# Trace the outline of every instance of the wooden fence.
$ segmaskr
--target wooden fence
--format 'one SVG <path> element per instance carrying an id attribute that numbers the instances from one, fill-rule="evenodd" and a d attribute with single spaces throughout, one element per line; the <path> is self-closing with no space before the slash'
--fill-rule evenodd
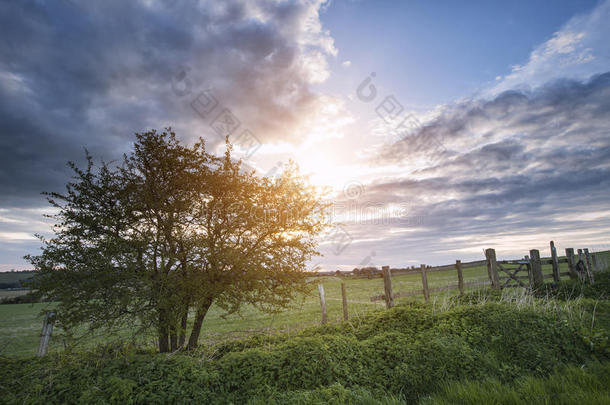
<path id="1" fill-rule="evenodd" d="M 537 288 L 544 283 L 544 279 L 553 278 L 553 282 L 559 282 L 562 275 L 583 281 L 594 282 L 594 273 L 597 269 L 597 262 L 595 254 L 590 254 L 588 249 L 578 249 L 578 256 L 575 256 L 573 247 L 565 249 L 566 258 L 559 258 L 553 240 L 550 244 L 551 258 L 541 260 L 539 251 L 535 249 L 531 250 L 523 259 L 515 260 L 497 260 L 495 249 L 485 249 L 486 260 L 463 263 L 459 260 L 454 264 L 431 267 L 422 264 L 420 269 L 392 270 L 387 266 L 382 267 L 382 271 L 384 283 L 384 294 L 377 295 L 370 298 L 371 302 L 384 300 L 388 308 L 393 307 L 395 298 L 423 295 L 426 302 L 429 302 L 431 293 L 458 289 L 462 296 L 466 287 L 489 285 L 495 289 L 518 287 L 533 289 Z M 405 292 L 393 292 L 392 285 L 392 275 L 415 274 L 421 274 L 422 289 Z M 445 287 L 429 288 L 427 276 L 430 272 L 455 271 L 457 278 L 457 284 L 449 285 Z M 462 272 L 465 268 L 487 266 L 488 280 L 472 282 L 464 282 Z M 542 274 L 542 266 L 546 264 L 550 264 L 552 268 L 552 274 Z M 560 263 L 568 263 L 568 272 L 560 272 Z M 525 276 L 518 275 L 520 271 L 527 272 Z"/>
<path id="2" fill-rule="evenodd" d="M 426 302 L 430 302 L 430 293 L 459 290 L 459 294 L 463 295 L 466 288 L 489 285 L 494 289 L 500 289 L 516 287 L 534 289 L 543 285 L 545 279 L 552 279 L 556 283 L 565 276 L 585 282 L 594 283 L 594 272 L 599 270 L 597 257 L 586 248 L 577 250 L 577 256 L 572 248 L 565 248 L 565 257 L 559 258 L 555 244 L 551 240 L 550 245 L 550 258 L 541 259 L 539 250 L 533 249 L 523 259 L 513 260 L 497 260 L 495 249 L 485 249 L 486 260 L 482 260 L 462 263 L 459 259 L 453 264 L 430 267 L 422 264 L 419 269 L 392 269 L 388 266 L 383 266 L 381 274 L 384 285 L 384 293 L 370 297 L 371 302 L 383 300 L 388 308 L 393 307 L 397 298 L 423 295 Z M 400 292 L 393 292 L 392 276 L 408 275 L 411 274 L 421 274 L 422 289 Z M 430 288 L 428 284 L 428 274 L 438 272 L 447 272 L 455 271 L 457 283 L 441 287 Z M 483 266 L 487 268 L 488 280 L 464 282 L 463 270 Z M 327 322 L 326 306 L 323 285 L 319 284 L 319 291 L 322 314 L 322 324 Z M 343 319 L 348 321 L 348 312 L 346 288 L 345 283 L 341 283 L 341 289 L 343 309 Z M 551 265 L 552 274 L 543 274 L 542 265 Z M 560 264 L 567 264 L 568 271 L 560 272 Z M 519 276 L 520 272 L 528 274 Z"/>
<path id="3" fill-rule="evenodd" d="M 558 258 L 556 249 L 552 240 L 550 246 L 551 255 L 550 259 L 541 259 L 539 250 L 530 250 L 529 255 L 520 260 L 497 260 L 495 249 L 489 249 L 485 251 L 486 260 L 462 263 L 459 259 L 453 264 L 431 267 L 422 264 L 419 269 L 392 269 L 388 266 L 382 266 L 382 272 L 384 287 L 384 294 L 376 295 L 370 298 L 371 302 L 384 300 L 387 308 L 393 307 L 395 298 L 423 295 L 426 302 L 429 302 L 431 293 L 453 290 L 457 289 L 462 296 L 466 287 L 490 285 L 495 289 L 500 289 L 512 287 L 523 287 L 531 289 L 542 285 L 545 278 L 553 278 L 553 282 L 559 282 L 561 276 L 566 276 L 583 281 L 594 282 L 594 272 L 598 270 L 597 257 L 586 249 L 577 249 L 577 256 L 572 248 L 565 249 L 565 258 Z M 421 274 L 422 289 L 404 292 L 393 292 L 392 283 L 392 276 L 408 274 Z M 38 351 L 38 357 L 46 355 L 53 328 L 55 314 L 49 311 L 44 319 L 40 343 Z M 429 288 L 428 283 L 428 273 L 456 271 L 457 283 L 443 287 Z M 486 265 L 488 273 L 488 280 L 483 281 L 465 282 L 463 276 L 463 270 Z M 320 282 L 318 289 L 322 314 L 321 323 L 328 322 L 324 288 Z M 341 289 L 343 313 L 343 319 L 348 321 L 348 303 L 345 283 L 341 283 Z M 550 264 L 552 268 L 552 274 L 544 275 L 541 267 L 546 264 Z M 560 272 L 560 263 L 568 263 L 568 272 Z M 527 271 L 527 276 L 517 275 L 522 271 Z"/>

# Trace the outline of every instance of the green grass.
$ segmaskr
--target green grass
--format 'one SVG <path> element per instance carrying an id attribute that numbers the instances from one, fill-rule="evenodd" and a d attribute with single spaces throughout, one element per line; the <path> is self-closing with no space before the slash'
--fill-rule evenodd
<path id="1" fill-rule="evenodd" d="M 38 347 L 40 333 L 42 326 L 42 317 L 37 316 L 40 311 L 46 304 L 15 304 L 13 305 L 0 305 L 0 354 L 4 356 L 30 356 L 35 354 Z M 51 351 L 60 347 L 56 344 L 52 344 Z"/>
<path id="2" fill-rule="evenodd" d="M 359 279 L 332 277 L 321 277 L 312 280 L 312 291 L 310 295 L 300 297 L 293 303 L 292 307 L 277 314 L 264 313 L 250 306 L 245 306 L 241 313 L 225 316 L 220 308 L 213 306 L 205 320 L 200 342 L 210 345 L 228 340 L 232 340 L 260 334 L 273 335 L 280 332 L 292 332 L 319 324 L 321 320 L 320 304 L 315 285 L 320 282 L 324 285 L 327 305 L 328 318 L 330 323 L 340 322 L 343 318 L 341 295 L 341 282 L 346 284 L 350 319 L 358 319 L 373 310 L 382 310 L 386 307 L 383 301 L 370 302 L 370 297 L 383 294 L 383 282 L 381 278 Z M 21 357 L 34 355 L 36 351 L 43 317 L 39 312 L 53 307 L 52 303 L 44 304 L 22 304 L 0 305 L 0 354 Z M 420 274 L 393 276 L 393 292 L 406 292 L 422 289 Z M 430 288 L 442 287 L 457 284 L 457 274 L 455 270 L 428 273 L 428 283 Z M 488 279 L 486 266 L 464 269 L 465 282 L 484 281 Z M 457 294 L 457 289 L 432 294 L 433 305 L 439 305 Z M 50 347 L 51 351 L 64 349 L 64 341 L 61 329 L 55 329 Z M 83 341 L 82 346 L 91 347 L 110 338 L 101 333 Z M 398 298 L 395 303 L 424 302 L 423 295 L 412 297 Z M 140 342 L 153 344 L 154 336 L 139 336 Z M 486 287 L 471 287 L 468 291 L 484 291 Z M 126 340 L 130 331 L 125 331 L 118 339 Z M 544 267 L 544 271 L 551 275 L 550 265 Z"/>
<path id="3" fill-rule="evenodd" d="M 20 296 L 27 294 L 30 291 L 25 289 L 21 290 L 6 290 L 0 289 L 0 302 L 4 299 L 8 299 Z"/>
<path id="4" fill-rule="evenodd" d="M 291 332 L 320 324 L 321 319 L 321 310 L 316 285 L 320 283 L 324 284 L 329 322 L 340 322 L 343 318 L 341 295 L 341 282 L 346 284 L 348 300 L 348 310 L 351 318 L 358 319 L 373 310 L 381 310 L 386 307 L 383 301 L 370 302 L 370 297 L 383 293 L 383 282 L 382 278 L 366 279 L 358 279 L 331 277 L 321 277 L 312 280 L 312 290 L 310 295 L 300 297 L 293 303 L 292 307 L 277 314 L 264 313 L 250 306 L 245 306 L 240 313 L 226 316 L 220 308 L 212 306 L 205 320 L 200 341 L 209 345 L 231 339 L 237 339 L 256 334 L 275 334 L 279 332 Z M 31 356 L 36 353 L 43 317 L 41 311 L 52 309 L 53 303 L 23 304 L 0 305 L 0 354 L 11 356 Z M 421 276 L 417 274 L 393 276 L 394 292 L 404 291 L 421 290 Z M 430 273 L 428 279 L 430 288 L 441 287 L 457 283 L 456 271 Z M 464 270 L 465 281 L 477 281 L 487 279 L 487 272 L 484 267 Z M 49 350 L 61 350 L 64 346 L 61 330 L 55 328 Z M 104 334 L 85 340 L 85 346 L 91 346 L 105 340 Z M 418 301 L 423 303 L 423 296 L 396 299 L 397 303 Z M 435 299 L 441 300 L 445 297 L 455 295 L 456 291 L 434 294 Z M 152 344 L 154 336 L 140 336 L 141 340 L 147 341 Z M 123 336 L 127 338 L 127 331 Z"/>
<path id="5" fill-rule="evenodd" d="M 511 384 L 502 384 L 499 380 L 476 381 L 448 384 L 441 392 L 421 401 L 421 405 L 492 404 L 521 405 L 576 404 L 610 404 L 610 363 L 592 363 L 586 367 L 580 366 L 563 367 L 547 378 L 534 377 L 530 376 L 516 380 Z"/>

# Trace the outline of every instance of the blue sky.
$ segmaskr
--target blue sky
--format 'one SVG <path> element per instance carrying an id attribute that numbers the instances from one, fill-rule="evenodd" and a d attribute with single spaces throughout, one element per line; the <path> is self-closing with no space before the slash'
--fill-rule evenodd
<path id="1" fill-rule="evenodd" d="M 378 74 L 380 85 L 401 96 L 405 103 L 430 107 L 472 94 L 496 78 L 510 72 L 511 66 L 526 62 L 532 50 L 547 40 L 566 22 L 576 14 L 589 12 L 597 5 L 597 1 L 467 1 L 458 3 L 449 1 L 334 1 L 321 16 L 321 21 L 333 36 L 339 57 L 332 63 L 333 79 L 326 84 L 330 90 L 344 91 L 347 80 L 341 80 L 341 76 L 361 78 L 373 71 Z M 348 75 L 341 68 L 341 61 L 350 60 L 353 72 Z"/>
<path id="2" fill-rule="evenodd" d="M 244 162 L 262 175 L 274 176 L 290 158 L 296 161 L 316 185 L 332 187 L 333 231 L 319 238 L 323 257 L 309 264 L 332 270 L 367 265 L 406 266 L 481 259 L 483 248 L 496 247 L 499 257 L 521 257 L 534 247 L 546 252 L 551 238 L 559 247 L 610 249 L 610 45 L 610 1 L 395 1 L 254 0 L 164 2 L 160 0 L 86 2 L 17 0 L 0 3 L 0 238 L 0 270 L 28 268 L 22 257 L 39 249 L 34 234 L 51 235 L 51 222 L 42 215 L 51 213 L 40 191 L 60 191 L 70 175 L 64 164 L 69 160 L 82 162 L 84 147 L 95 157 L 111 161 L 129 149 L 135 132 L 172 126 L 184 143 L 203 136 L 211 149 L 222 154 L 224 135 L 229 135 Z M 229 111 L 239 124 L 221 134 L 213 125 L 220 111 Z M 257 140 L 254 152 L 239 137 L 247 130 Z M 218 102 L 208 111 L 195 102 L 209 97 Z M 376 92 L 373 98 L 363 97 L 363 90 Z"/>

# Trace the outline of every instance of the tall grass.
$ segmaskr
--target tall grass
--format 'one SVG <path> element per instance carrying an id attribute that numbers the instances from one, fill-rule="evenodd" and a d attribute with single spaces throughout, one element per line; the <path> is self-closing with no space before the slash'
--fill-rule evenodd
<path id="1" fill-rule="evenodd" d="M 517 380 L 510 384 L 503 384 L 497 380 L 489 380 L 481 382 L 472 381 L 445 385 L 442 391 L 421 401 L 421 405 L 492 404 L 521 405 L 578 404 L 610 404 L 610 363 L 592 363 L 586 367 L 570 366 L 561 368 L 547 378 L 525 377 Z"/>

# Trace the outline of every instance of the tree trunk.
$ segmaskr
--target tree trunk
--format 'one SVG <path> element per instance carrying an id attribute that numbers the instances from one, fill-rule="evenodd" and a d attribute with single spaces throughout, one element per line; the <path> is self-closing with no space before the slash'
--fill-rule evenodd
<path id="1" fill-rule="evenodd" d="M 178 342 L 179 347 L 182 348 L 185 346 L 186 334 L 186 330 L 188 321 L 188 317 L 190 305 L 190 298 L 185 298 L 183 304 L 183 314 L 181 319 L 179 335 Z M 180 265 L 183 281 L 187 286 L 188 282 L 188 260 L 187 255 L 185 251 L 183 242 L 180 240 L 179 244 L 181 256 L 181 260 Z"/>
<path id="2" fill-rule="evenodd" d="M 167 329 L 165 326 L 161 326 L 161 329 L 159 333 L 159 350 L 161 353 L 165 353 L 169 352 L 169 348 L 168 335 Z"/>
<path id="3" fill-rule="evenodd" d="M 175 328 L 172 328 L 171 330 L 170 337 L 170 341 L 171 351 L 173 352 L 177 350 L 178 350 L 178 339 L 177 334 Z"/>
<path id="4" fill-rule="evenodd" d="M 186 338 L 186 332 L 188 316 L 188 305 L 187 308 L 181 320 L 181 325 L 178 342 L 179 347 L 184 347 Z"/>
<path id="5" fill-rule="evenodd" d="M 169 340 L 169 326 L 167 320 L 166 312 L 162 309 L 160 309 L 159 312 L 158 334 L 159 344 L 159 350 L 162 354 L 170 351 Z"/>
<path id="6" fill-rule="evenodd" d="M 190 350 L 196 348 L 197 346 L 203 321 L 214 299 L 210 299 L 204 304 L 198 308 L 194 322 L 193 328 L 190 336 L 187 348 Z"/>

